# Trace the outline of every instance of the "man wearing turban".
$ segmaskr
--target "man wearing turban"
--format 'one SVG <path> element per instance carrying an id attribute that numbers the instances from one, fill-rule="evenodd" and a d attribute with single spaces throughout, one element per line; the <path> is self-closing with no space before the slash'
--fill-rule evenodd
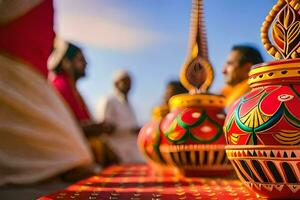
<path id="1" fill-rule="evenodd" d="M 129 73 L 125 70 L 119 70 L 114 73 L 113 78 L 114 92 L 110 95 L 101 99 L 98 104 L 96 109 L 96 114 L 97 120 L 110 123 L 114 125 L 116 129 L 111 135 L 104 135 L 102 138 L 109 143 L 112 148 L 120 158 L 122 162 L 127 163 L 134 163 L 143 161 L 137 148 L 137 136 L 139 129 L 136 117 L 132 106 L 129 101 L 128 96 L 131 86 L 132 81 Z"/>
<path id="2" fill-rule="evenodd" d="M 49 75 L 49 81 L 64 99 L 67 107 L 71 110 L 78 123 L 89 140 L 91 146 L 94 153 L 95 160 L 102 166 L 106 166 L 117 162 L 117 157 L 106 144 L 102 142 L 98 136 L 104 132 L 110 134 L 113 130 L 113 126 L 110 124 L 105 122 L 101 123 L 96 123 L 92 118 L 85 103 L 78 90 L 76 84 L 79 79 L 85 76 L 87 64 L 86 60 L 81 48 L 69 42 L 67 42 L 57 37 L 54 43 L 54 48 L 48 60 L 48 67 L 51 72 Z"/>

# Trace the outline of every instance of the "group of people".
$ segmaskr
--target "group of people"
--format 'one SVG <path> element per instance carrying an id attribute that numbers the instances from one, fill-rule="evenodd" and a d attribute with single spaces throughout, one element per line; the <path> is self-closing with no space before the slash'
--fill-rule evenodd
<path id="1" fill-rule="evenodd" d="M 53 87 L 57 90 L 70 109 L 88 140 L 96 162 L 102 166 L 124 162 L 130 163 L 135 162 L 141 162 L 142 160 L 136 148 L 135 139 L 139 129 L 136 117 L 128 99 L 128 94 L 131 88 L 131 78 L 129 73 L 125 70 L 119 70 L 113 75 L 114 91 L 111 95 L 101 99 L 97 106 L 96 113 L 96 119 L 92 118 L 84 101 L 77 89 L 76 84 L 79 79 L 85 76 L 85 72 L 87 65 L 85 57 L 81 49 L 75 45 L 58 38 L 55 38 L 54 47 L 48 61 L 48 67 L 50 71 L 48 76 L 48 80 Z"/>
<path id="2" fill-rule="evenodd" d="M 9 184 L 31 184 L 57 177 L 65 181 L 76 181 L 96 173 L 99 168 L 112 164 L 123 162 L 143 162 L 136 146 L 136 138 L 140 128 L 128 98 L 128 94 L 131 87 L 131 76 L 126 70 L 117 71 L 113 76 L 114 92 L 100 101 L 96 109 L 96 118 L 93 119 L 87 107 L 76 86 L 77 81 L 85 75 L 87 63 L 82 50 L 78 47 L 55 36 L 53 29 L 53 0 L 11 0 L 0 2 L 0 105 L 0 131 L 1 135 L 0 146 L 0 187 Z M 247 46 L 235 46 L 232 50 L 224 67 L 223 72 L 227 84 L 220 93 L 226 97 L 228 106 L 242 95 L 249 91 L 249 87 L 247 83 L 248 73 L 252 65 L 263 62 L 262 56 L 255 48 Z M 172 95 L 187 92 L 178 81 L 172 81 L 167 85 L 164 105 Z"/>
<path id="3" fill-rule="evenodd" d="M 50 181 L 76 181 L 94 174 L 102 167 L 121 162 L 141 162 L 142 158 L 137 151 L 136 138 L 139 128 L 131 105 L 128 100 L 128 94 L 131 87 L 131 81 L 130 74 L 124 70 L 119 71 L 114 74 L 113 80 L 115 92 L 111 95 L 102 99 L 97 109 L 97 119 L 92 119 L 88 109 L 76 86 L 76 82 L 85 75 L 87 63 L 81 49 L 75 45 L 64 41 L 55 36 L 53 29 L 53 16 L 54 12 L 52 0 L 13 0 L 0 2 L 0 70 L 0 132 L 2 137 L 0 141 L 0 198 L 15 199 L 11 195 L 18 195 L 24 199 L 33 197 L 25 197 L 20 191 L 28 192 L 25 186 L 36 183 L 44 183 Z"/>

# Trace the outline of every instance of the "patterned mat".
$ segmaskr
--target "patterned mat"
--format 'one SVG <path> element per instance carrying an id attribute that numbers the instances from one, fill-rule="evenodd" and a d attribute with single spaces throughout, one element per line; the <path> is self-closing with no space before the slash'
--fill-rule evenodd
<path id="1" fill-rule="evenodd" d="M 154 171 L 149 166 L 143 165 L 122 165 L 120 166 L 112 166 L 103 171 L 98 175 L 79 182 L 63 190 L 40 198 L 40 200 L 52 200 L 56 199 L 63 200 L 128 200 L 195 200 L 201 199 L 206 200 L 215 200 L 219 199 L 224 200 L 230 199 L 239 200 L 247 200 L 256 199 L 256 196 L 245 188 L 240 181 L 235 179 L 213 178 L 189 178 L 181 177 L 171 174 L 162 176 L 156 175 Z"/>

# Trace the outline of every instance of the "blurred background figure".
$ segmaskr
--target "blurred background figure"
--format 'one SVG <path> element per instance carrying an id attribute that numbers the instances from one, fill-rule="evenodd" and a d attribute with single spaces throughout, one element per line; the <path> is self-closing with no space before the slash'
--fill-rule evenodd
<path id="1" fill-rule="evenodd" d="M 117 162 L 117 158 L 107 145 L 102 142 L 98 136 L 103 133 L 111 133 L 114 128 L 111 124 L 104 122 L 100 123 L 96 123 L 92 118 L 85 103 L 78 90 L 76 84 L 79 79 L 85 77 L 87 64 L 85 57 L 81 49 L 77 46 L 71 43 L 66 42 L 60 38 L 56 38 L 53 51 L 48 61 L 48 67 L 51 72 L 48 78 L 50 82 L 63 98 L 71 111 L 78 122 L 87 138 L 88 138 L 94 153 L 95 160 L 100 164 L 104 166 Z"/>
<path id="2" fill-rule="evenodd" d="M 83 1 L 65 0 L 55 0 L 56 20 L 55 24 L 57 33 L 67 40 L 79 44 L 88 60 L 88 67 L 89 77 L 79 82 L 77 86 L 89 108 L 94 108 L 102 94 L 109 94 L 111 90 L 111 82 L 110 75 L 121 66 L 125 66 L 134 78 L 134 91 L 130 95 L 130 101 L 134 106 L 139 124 L 143 124 L 149 120 L 149 114 L 153 106 L 158 104 L 166 85 L 166 80 L 177 79 L 183 59 L 185 58 L 189 24 L 187 19 L 190 15 L 191 1 L 172 1 L 172 7 L 167 1 L 157 4 L 150 4 L 140 0 L 122 1 L 103 1 L 87 0 Z M 260 32 L 261 25 L 270 9 L 274 4 L 276 0 L 264 0 L 238 1 L 218 0 L 217 6 L 215 1 L 206 1 L 204 10 L 207 22 L 208 39 L 210 60 L 215 68 L 215 80 L 210 89 L 214 93 L 219 92 L 224 85 L 224 77 L 222 73 L 222 69 L 231 47 L 235 44 L 251 44 L 259 49 L 266 61 L 272 59 L 265 50 L 260 40 Z M 239 12 L 227 12 L 232 10 L 239 10 Z M 255 10 L 255 15 L 248 11 Z M 90 109 L 90 113 L 94 114 L 94 110 Z M 122 32 L 122 38 L 117 34 Z M 238 26 L 240 31 L 235 31 Z"/>
<path id="3" fill-rule="evenodd" d="M 89 168 L 93 162 L 92 155 L 86 140 L 71 114 L 57 94 L 47 82 L 47 60 L 50 53 L 54 38 L 53 23 L 53 6 L 51 0 L 13 0 L 9 1 L 0 1 L 0 71 L 0 132 L 1 136 L 0 145 L 0 186 L 8 185 L 0 189 L 0 199 L 34 199 L 38 196 L 29 195 L 41 195 L 41 192 L 50 192 L 41 186 L 55 177 L 69 177 L 68 174 L 74 174 L 69 178 L 81 179 L 94 173 Z M 26 190 L 26 185 L 40 182 L 44 181 L 36 186 L 36 190 Z M 24 186 L 16 187 L 12 184 L 20 184 Z M 59 187 L 57 182 L 52 189 Z"/>
<path id="4" fill-rule="evenodd" d="M 179 94 L 186 93 L 188 92 L 184 86 L 177 80 L 173 80 L 169 82 L 168 83 L 166 87 L 163 99 L 163 105 L 166 105 L 167 107 L 169 99 L 173 96 Z"/>
<path id="5" fill-rule="evenodd" d="M 115 127 L 115 132 L 110 135 L 106 135 L 103 137 L 108 143 L 120 158 L 122 163 L 131 163 L 142 162 L 143 160 L 137 148 L 137 135 L 140 128 L 137 121 L 133 108 L 129 101 L 128 95 L 131 88 L 132 80 L 129 74 L 126 70 L 119 70 L 114 73 L 113 77 L 114 91 L 111 95 L 102 98 L 99 102 L 96 109 L 96 113 L 97 119 L 101 122 L 112 123 Z"/>
<path id="6" fill-rule="evenodd" d="M 259 63 L 263 63 L 263 59 L 259 51 L 255 48 L 250 46 L 244 45 L 238 45 L 233 47 L 231 51 L 223 68 L 223 74 L 225 78 L 226 85 L 222 88 L 221 92 L 226 98 L 226 103 L 227 107 L 234 103 L 234 101 L 238 99 L 246 93 L 250 91 L 250 88 L 247 82 L 248 80 L 248 74 L 252 66 Z"/>

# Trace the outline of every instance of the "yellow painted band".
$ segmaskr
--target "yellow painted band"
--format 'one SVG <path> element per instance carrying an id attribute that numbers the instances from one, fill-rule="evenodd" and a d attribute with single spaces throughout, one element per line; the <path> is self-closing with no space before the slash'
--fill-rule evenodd
<path id="1" fill-rule="evenodd" d="M 152 111 L 152 119 L 160 119 L 167 115 L 167 114 L 169 111 L 169 110 L 168 106 L 157 106 L 159 107 L 154 107 Z"/>
<path id="2" fill-rule="evenodd" d="M 173 96 L 169 101 L 169 105 L 170 109 L 171 110 L 178 108 L 195 107 L 211 107 L 224 108 L 226 103 L 225 97 L 217 95 L 209 94 L 197 94 L 193 95 L 187 94 L 181 94 Z"/>
<path id="3" fill-rule="evenodd" d="M 249 76 L 254 76 L 252 75 L 268 72 L 275 70 L 287 70 L 295 68 L 300 68 L 300 63 L 300 59 L 297 59 L 299 62 L 294 63 L 296 62 L 291 63 L 285 62 L 281 64 L 271 65 L 270 66 L 267 62 L 265 66 L 263 66 L 256 68 L 252 69 L 249 73 Z M 281 60 L 280 62 L 282 62 Z M 276 63 L 275 61 L 274 63 Z"/>

